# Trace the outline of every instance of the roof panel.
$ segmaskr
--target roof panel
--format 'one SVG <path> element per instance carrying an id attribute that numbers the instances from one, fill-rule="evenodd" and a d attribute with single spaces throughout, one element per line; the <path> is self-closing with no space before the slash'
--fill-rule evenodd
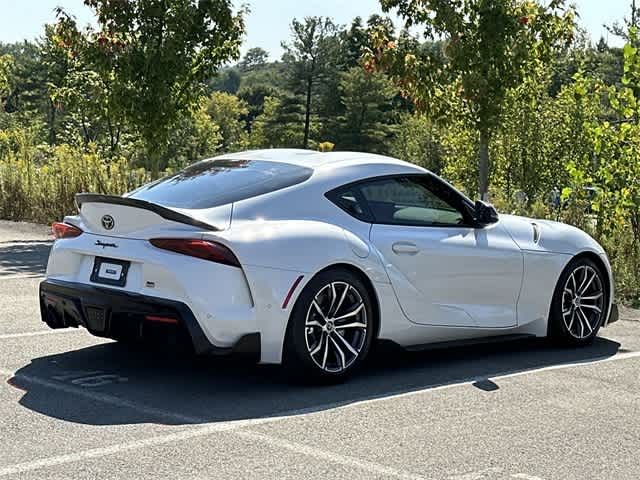
<path id="1" fill-rule="evenodd" d="M 298 149 L 265 149 L 261 150 L 255 150 L 225 154 L 215 158 L 220 158 L 244 160 L 257 160 L 274 161 L 304 166 L 316 169 L 325 166 L 339 166 L 336 164 L 345 162 L 343 166 L 351 165 L 358 162 L 396 164 L 412 165 L 406 162 L 393 158 L 375 154 L 358 152 L 319 152 L 310 150 Z"/>

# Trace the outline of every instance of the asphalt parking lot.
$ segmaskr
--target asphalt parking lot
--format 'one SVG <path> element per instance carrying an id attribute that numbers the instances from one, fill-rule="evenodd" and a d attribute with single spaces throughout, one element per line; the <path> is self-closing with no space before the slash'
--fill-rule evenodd
<path id="1" fill-rule="evenodd" d="M 605 330 L 590 348 L 563 351 L 538 340 L 408 355 L 380 350 L 359 377 L 345 384 L 327 387 L 291 386 L 281 379 L 277 368 L 216 359 L 198 359 L 161 352 L 136 349 L 90 336 L 85 330 L 48 330 L 38 317 L 37 289 L 51 243 L 46 227 L 0 221 L 0 419 L 0 477 L 19 479 L 96 478 L 253 478 L 280 479 L 335 478 L 366 479 L 378 478 L 478 480 L 485 479 L 639 479 L 640 471 L 640 314 L 623 309 L 621 321 Z"/>

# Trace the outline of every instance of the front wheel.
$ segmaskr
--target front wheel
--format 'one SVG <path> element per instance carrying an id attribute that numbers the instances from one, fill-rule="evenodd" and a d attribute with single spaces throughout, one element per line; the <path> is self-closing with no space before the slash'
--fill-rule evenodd
<path id="1" fill-rule="evenodd" d="M 608 298 L 603 273 L 598 265 L 586 258 L 578 258 L 571 261 L 560 276 L 553 299 L 549 331 L 551 338 L 561 343 L 572 345 L 583 345 L 592 342 L 596 336 L 606 314 Z"/>
<path id="2" fill-rule="evenodd" d="M 374 335 L 375 323 L 370 293 L 360 278 L 348 270 L 342 269 L 335 269 L 322 272 L 314 277 L 303 290 L 292 311 L 285 343 L 284 364 L 286 369 L 294 378 L 303 379 L 311 377 L 316 380 L 331 381 L 341 381 L 355 372 L 365 359 L 371 346 Z"/>

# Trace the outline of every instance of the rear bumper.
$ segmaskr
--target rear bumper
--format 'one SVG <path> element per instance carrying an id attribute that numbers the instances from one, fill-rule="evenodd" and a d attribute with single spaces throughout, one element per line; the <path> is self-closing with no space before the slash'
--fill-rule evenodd
<path id="1" fill-rule="evenodd" d="M 158 338 L 160 336 L 177 341 L 186 340 L 197 354 L 223 355 L 237 353 L 255 355 L 259 358 L 261 345 L 259 332 L 243 335 L 232 347 L 221 347 L 214 345 L 209 341 L 190 308 L 184 303 L 145 295 L 61 280 L 46 280 L 40 283 L 39 294 L 42 320 L 52 328 L 83 327 L 96 336 L 119 339 L 125 338 L 136 339 Z"/>

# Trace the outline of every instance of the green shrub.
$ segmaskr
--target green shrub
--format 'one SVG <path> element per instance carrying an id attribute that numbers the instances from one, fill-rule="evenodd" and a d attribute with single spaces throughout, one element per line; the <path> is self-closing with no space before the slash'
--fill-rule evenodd
<path id="1" fill-rule="evenodd" d="M 134 188 L 149 180 L 149 174 L 142 169 L 131 169 L 127 160 L 123 158 L 108 159 L 100 156 L 94 148 L 85 151 L 65 144 L 52 148 L 22 145 L 14 152 L 5 153 L 0 159 L 0 218 L 48 223 L 60 219 L 66 214 L 72 214 L 76 209 L 74 201 L 75 194 L 81 192 L 92 192 L 110 194 L 121 194 Z"/>

